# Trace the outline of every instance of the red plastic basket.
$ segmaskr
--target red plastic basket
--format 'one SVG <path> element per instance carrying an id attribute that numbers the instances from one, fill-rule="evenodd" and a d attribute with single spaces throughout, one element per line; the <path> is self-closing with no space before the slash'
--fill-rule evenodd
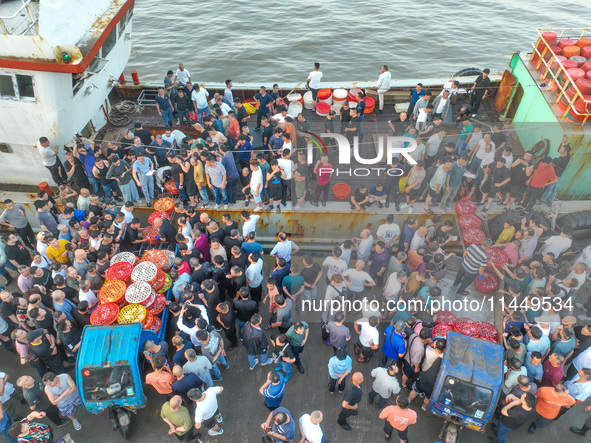
<path id="1" fill-rule="evenodd" d="M 147 329 L 151 330 L 156 333 L 158 333 L 161 327 L 161 319 L 158 317 L 154 316 L 153 319 L 152 325 L 148 328 Z"/>
<path id="2" fill-rule="evenodd" d="M 114 323 L 119 313 L 119 307 L 114 303 L 107 303 L 96 306 L 90 317 L 90 323 L 93 325 L 109 325 Z"/>
<path id="3" fill-rule="evenodd" d="M 160 236 L 159 230 L 153 226 L 149 226 L 141 230 L 142 236 L 142 238 L 146 240 L 147 243 L 151 245 L 155 245 L 159 243 L 160 242 L 156 238 Z"/>
<path id="4" fill-rule="evenodd" d="M 478 229 L 481 225 L 482 221 L 479 217 L 474 214 L 463 214 L 458 217 L 458 221 L 459 225 L 462 230 L 467 229 Z"/>
<path id="5" fill-rule="evenodd" d="M 462 231 L 462 238 L 466 247 L 468 247 L 473 244 L 480 245 L 486 237 L 485 233 L 479 229 L 466 229 Z"/>
<path id="6" fill-rule="evenodd" d="M 453 328 L 451 324 L 445 324 L 441 323 L 436 325 L 432 328 L 432 338 L 447 338 L 447 334 L 448 332 L 453 330 Z"/>
<path id="7" fill-rule="evenodd" d="M 458 318 L 454 324 L 454 330 L 459 333 L 472 337 L 478 337 L 479 333 L 479 328 L 477 323 L 468 318 Z"/>
<path id="8" fill-rule="evenodd" d="M 473 201 L 467 200 L 461 200 L 455 203 L 455 209 L 457 214 L 460 215 L 473 214 L 477 211 L 477 207 L 475 203 Z"/>
<path id="9" fill-rule="evenodd" d="M 167 219 L 168 221 L 170 218 L 170 214 L 164 211 L 155 211 L 149 215 L 148 219 L 148 223 L 153 226 L 153 222 L 155 218 Z"/>
<path id="10" fill-rule="evenodd" d="M 479 331 L 478 338 L 489 341 L 494 342 L 498 342 L 498 332 L 494 325 L 487 322 L 477 322 Z"/>
<path id="11" fill-rule="evenodd" d="M 150 329 L 152 326 L 154 322 L 155 316 L 148 310 L 146 310 L 146 315 L 143 321 L 142 322 L 142 329 Z"/>
<path id="12" fill-rule="evenodd" d="M 158 290 L 162 289 L 166 282 L 166 276 L 167 276 L 164 272 L 159 269 L 158 268 L 156 277 L 152 280 L 148 282 L 152 287 L 155 291 L 160 291 Z"/>
<path id="13" fill-rule="evenodd" d="M 177 195 L 180 193 L 179 192 L 175 184 L 174 180 L 170 179 L 172 180 L 169 180 L 164 183 L 164 187 L 166 191 L 169 195 Z"/>
<path id="14" fill-rule="evenodd" d="M 452 312 L 448 311 L 441 311 L 436 314 L 435 320 L 436 324 L 452 324 L 456 321 L 456 317 Z"/>
<path id="15" fill-rule="evenodd" d="M 126 300 L 124 299 L 127 287 L 127 285 L 124 281 L 118 280 L 113 280 L 104 284 L 101 288 L 98 295 L 100 302 L 106 304 L 111 303 L 115 303 L 119 305 L 123 304 Z"/>
<path id="16" fill-rule="evenodd" d="M 346 200 L 349 195 L 351 191 L 351 187 L 348 184 L 344 183 L 338 183 L 334 185 L 332 189 L 334 194 L 337 199 L 342 200 Z"/>
<path id="17" fill-rule="evenodd" d="M 482 279 L 478 280 L 478 275 L 475 279 L 475 285 L 478 291 L 482 293 L 489 293 L 494 291 L 498 288 L 499 284 L 499 280 L 498 280 L 497 276 L 487 271 L 484 271 Z"/>
<path id="18" fill-rule="evenodd" d="M 163 251 L 156 249 L 147 250 L 142 256 L 141 259 L 142 262 L 150 262 L 156 265 L 158 269 L 162 269 L 166 265 L 167 261 L 167 256 Z"/>
<path id="19" fill-rule="evenodd" d="M 486 250 L 488 258 L 495 266 L 500 267 L 508 262 L 508 257 L 506 253 L 502 250 L 495 247 L 491 247 Z"/>
<path id="20" fill-rule="evenodd" d="M 107 269 L 106 273 L 106 277 L 109 281 L 118 280 L 125 281 L 126 283 L 130 283 L 130 277 L 133 270 L 133 265 L 127 262 L 119 262 L 113 264 Z"/>
<path id="21" fill-rule="evenodd" d="M 165 309 L 166 305 L 166 298 L 164 295 L 158 294 L 155 299 L 154 302 L 147 306 L 147 310 L 149 310 L 152 314 L 157 315 L 159 314 Z"/>

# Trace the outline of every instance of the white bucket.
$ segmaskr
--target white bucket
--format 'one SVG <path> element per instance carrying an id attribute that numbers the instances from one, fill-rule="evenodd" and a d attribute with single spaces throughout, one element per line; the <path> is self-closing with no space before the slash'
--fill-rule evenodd
<path id="1" fill-rule="evenodd" d="M 340 112 L 341 107 L 342 109 L 343 104 L 342 102 L 334 102 L 330 109 L 334 110 L 338 115 Z"/>
<path id="2" fill-rule="evenodd" d="M 314 103 L 312 93 L 311 91 L 307 91 L 304 95 L 303 98 L 304 102 L 303 106 L 307 109 L 313 109 L 314 107 Z"/>
<path id="3" fill-rule="evenodd" d="M 303 108 L 301 104 L 297 101 L 293 102 L 291 102 L 288 108 L 288 115 L 292 116 L 293 118 L 297 118 L 298 114 L 300 114 L 301 113 Z"/>
<path id="4" fill-rule="evenodd" d="M 344 89 L 335 89 L 332 96 L 335 103 L 338 102 L 343 102 L 347 99 L 348 95 L 348 91 Z"/>
<path id="5" fill-rule="evenodd" d="M 356 108 L 358 103 L 359 102 L 353 102 L 349 101 L 348 103 L 350 108 Z"/>
<path id="6" fill-rule="evenodd" d="M 292 103 L 293 102 L 298 102 L 302 98 L 301 94 L 297 93 L 293 93 L 291 94 L 290 94 L 286 97 L 288 101 L 288 102 Z"/>
<path id="7" fill-rule="evenodd" d="M 333 101 L 333 99 L 332 95 L 330 96 L 326 99 L 322 100 L 319 100 L 319 102 L 324 102 L 330 104 L 328 105 L 332 105 Z"/>

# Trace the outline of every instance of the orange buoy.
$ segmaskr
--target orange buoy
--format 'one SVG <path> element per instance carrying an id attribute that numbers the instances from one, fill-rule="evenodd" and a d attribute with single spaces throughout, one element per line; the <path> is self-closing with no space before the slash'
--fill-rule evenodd
<path id="1" fill-rule="evenodd" d="M 53 196 L 53 192 L 50 186 L 47 182 L 41 182 L 39 185 L 39 189 L 46 192 L 49 196 Z"/>
<path id="2" fill-rule="evenodd" d="M 581 48 L 578 48 L 580 47 L 574 45 L 570 45 L 570 46 L 563 47 L 562 54 L 564 56 L 570 59 L 571 57 L 575 56 L 579 56 Z"/>
<path id="3" fill-rule="evenodd" d="M 374 112 L 375 106 L 375 100 L 371 97 L 367 97 L 367 96 L 362 99 L 365 101 L 365 107 L 364 114 L 368 114 Z"/>
<path id="4" fill-rule="evenodd" d="M 581 49 L 588 46 L 591 46 L 591 38 L 587 37 L 582 37 L 576 42 L 576 46 L 580 47 Z"/>
<path id="5" fill-rule="evenodd" d="M 139 85 L 140 83 L 139 76 L 137 72 L 138 71 L 134 71 L 136 70 L 130 72 L 132 79 L 134 85 Z"/>
<path id="6" fill-rule="evenodd" d="M 584 95 L 576 99 L 573 107 L 569 111 L 568 116 L 569 120 L 576 121 L 583 121 L 587 118 L 589 121 L 588 115 L 591 111 L 591 95 Z"/>
<path id="7" fill-rule="evenodd" d="M 317 96 L 318 100 L 322 101 L 327 100 L 332 96 L 332 91 L 328 88 L 323 88 L 325 89 L 320 89 L 317 94 Z"/>

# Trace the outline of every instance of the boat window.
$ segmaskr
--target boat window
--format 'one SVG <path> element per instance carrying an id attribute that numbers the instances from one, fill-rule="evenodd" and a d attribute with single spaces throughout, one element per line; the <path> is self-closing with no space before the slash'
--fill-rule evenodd
<path id="1" fill-rule="evenodd" d="M 115 45 L 117 41 L 117 28 L 115 27 L 110 33 L 102 47 L 102 58 L 106 58 Z"/>
<path id="2" fill-rule="evenodd" d="M 135 389 L 133 377 L 130 365 L 122 365 L 103 368 L 86 368 L 82 370 L 82 386 L 84 399 L 88 402 L 102 402 L 128 398 L 135 395 Z"/>
<path id="3" fill-rule="evenodd" d="M 16 74 L 16 79 L 20 98 L 35 98 L 35 94 L 33 82 L 33 77 L 29 75 Z"/>
<path id="4" fill-rule="evenodd" d="M 487 413 L 494 393 L 489 389 L 472 384 L 451 376 L 447 376 L 443 385 L 438 401 L 440 404 L 444 405 L 453 411 L 460 413 L 479 420 L 483 420 Z"/>
<path id="5" fill-rule="evenodd" d="M 109 61 L 105 59 L 97 56 L 93 58 L 87 69 L 88 74 L 89 73 L 96 74 L 101 72 Z"/>
<path id="6" fill-rule="evenodd" d="M 16 91 L 14 86 L 13 79 L 12 75 L 0 74 L 0 97 L 7 98 L 16 98 Z"/>

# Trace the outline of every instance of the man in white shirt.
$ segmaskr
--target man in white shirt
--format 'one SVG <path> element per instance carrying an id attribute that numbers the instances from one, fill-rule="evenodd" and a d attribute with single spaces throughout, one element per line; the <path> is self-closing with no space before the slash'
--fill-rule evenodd
<path id="1" fill-rule="evenodd" d="M 451 101 L 449 97 L 449 92 L 445 89 L 442 94 L 437 96 L 433 102 L 434 116 L 436 118 L 440 118 L 446 122 L 451 122 Z"/>
<path id="2" fill-rule="evenodd" d="M 203 126 L 203 116 L 207 116 L 210 115 L 208 101 L 209 92 L 203 87 L 198 86 L 200 85 L 196 85 L 191 95 L 191 99 L 198 114 L 199 123 Z"/>
<path id="3" fill-rule="evenodd" d="M 349 281 L 349 300 L 353 301 L 356 299 L 362 299 L 365 287 L 372 287 L 376 285 L 376 283 L 368 273 L 363 270 L 365 263 L 363 260 L 357 260 L 355 264 L 355 269 L 348 269 L 343 273 L 343 277 Z"/>
<path id="4" fill-rule="evenodd" d="M 556 260 L 563 251 L 569 248 L 572 244 L 572 240 L 570 237 L 570 227 L 564 226 L 561 230 L 561 234 L 554 236 L 548 238 L 544 243 L 539 252 L 549 253 L 553 253 Z"/>
<path id="5" fill-rule="evenodd" d="M 251 176 L 249 187 L 250 187 L 250 193 L 254 200 L 256 204 L 255 212 L 261 211 L 263 209 L 262 202 L 261 194 L 263 187 L 263 181 L 262 172 L 256 159 L 252 159 L 250 162 Z"/>
<path id="6" fill-rule="evenodd" d="M 248 211 L 245 210 L 241 212 L 241 216 L 244 221 L 243 228 L 242 227 L 243 233 L 243 237 L 244 241 L 246 241 L 250 232 L 256 232 L 256 224 L 260 216 L 258 215 L 250 215 Z"/>
<path id="7" fill-rule="evenodd" d="M 307 87 L 311 90 L 313 99 L 313 113 L 316 109 L 317 94 L 320 87 L 320 81 L 322 77 L 323 73 L 319 69 L 320 65 L 317 61 L 314 65 L 314 70 L 308 75 L 307 82 Z"/>
<path id="8" fill-rule="evenodd" d="M 386 223 L 381 224 L 376 232 L 376 236 L 386 244 L 386 249 L 390 249 L 396 242 L 400 236 L 400 226 L 398 226 L 398 223 L 394 223 L 394 215 L 388 214 L 386 217 Z"/>
<path id="9" fill-rule="evenodd" d="M 234 102 L 233 94 L 231 89 L 233 85 L 231 80 L 229 79 L 225 81 L 226 87 L 224 91 L 224 93 L 223 102 L 230 107 L 234 106 L 233 100 Z"/>
<path id="10" fill-rule="evenodd" d="M 332 251 L 332 256 L 326 257 L 321 266 L 328 268 L 327 273 L 327 284 L 329 284 L 331 279 L 333 275 L 337 274 L 341 274 L 345 272 L 348 267 L 348 263 L 342 259 L 342 250 L 339 246 L 335 246 Z"/>
<path id="11" fill-rule="evenodd" d="M 389 91 L 390 87 L 391 78 L 391 74 L 388 69 L 388 65 L 383 65 L 381 69 L 381 73 L 378 79 L 377 84 L 377 90 L 379 102 L 379 112 L 382 113 L 383 111 L 385 93 Z"/>
<path id="12" fill-rule="evenodd" d="M 195 410 L 195 427 L 198 431 L 203 426 L 209 428 L 208 433 L 211 436 L 215 436 L 223 434 L 223 430 L 220 425 L 222 423 L 223 419 L 218 407 L 217 395 L 222 393 L 224 388 L 220 386 L 208 388 L 204 392 L 197 388 L 190 389 L 187 394 L 190 400 L 194 401 L 196 403 Z"/>
<path id="13" fill-rule="evenodd" d="M 299 420 L 299 427 L 303 440 L 300 440 L 300 443 L 321 443 L 326 440 L 323 440 L 323 433 L 321 429 L 320 424 L 323 420 L 323 416 L 322 411 L 316 410 L 307 415 L 307 413 L 302 415 Z"/>
<path id="14" fill-rule="evenodd" d="M 379 320 L 377 316 L 372 316 L 367 319 L 362 319 L 354 322 L 354 327 L 356 332 L 359 336 L 358 342 L 355 345 L 355 352 L 359 355 L 358 362 L 364 363 L 368 363 L 373 354 L 374 351 L 378 350 L 379 346 L 379 332 L 376 326 L 379 324 Z"/>
<path id="15" fill-rule="evenodd" d="M 428 103 L 425 107 L 417 111 L 416 127 L 417 131 L 422 131 L 425 129 L 427 121 L 430 117 L 433 110 L 433 105 L 432 105 Z"/>
<path id="16" fill-rule="evenodd" d="M 400 387 L 396 377 L 398 373 L 398 369 L 396 365 L 392 365 L 386 368 L 380 367 L 371 370 L 371 376 L 375 379 L 372 385 L 372 389 L 369 394 L 369 402 L 372 403 L 378 397 L 377 405 L 380 409 L 386 406 L 387 399 L 391 397 L 392 394 L 398 394 L 400 391 Z"/>
<path id="17" fill-rule="evenodd" d="M 177 69 L 175 77 L 173 83 L 177 82 L 177 78 L 180 84 L 184 85 L 189 82 L 191 82 L 191 77 L 189 71 L 185 69 L 183 64 L 179 64 L 179 68 Z"/>
<path id="18" fill-rule="evenodd" d="M 284 232 L 279 232 L 278 237 L 278 241 L 270 253 L 271 257 L 277 258 L 279 257 L 285 259 L 286 263 L 291 263 L 291 255 L 299 251 L 299 247 L 292 241 L 287 239 L 287 234 Z"/>
<path id="19" fill-rule="evenodd" d="M 445 137 L 447 133 L 445 129 L 440 129 L 438 132 L 430 136 L 425 147 L 427 157 L 426 159 L 429 163 L 427 167 L 432 163 L 431 161 L 438 152 L 442 142 Z"/>

